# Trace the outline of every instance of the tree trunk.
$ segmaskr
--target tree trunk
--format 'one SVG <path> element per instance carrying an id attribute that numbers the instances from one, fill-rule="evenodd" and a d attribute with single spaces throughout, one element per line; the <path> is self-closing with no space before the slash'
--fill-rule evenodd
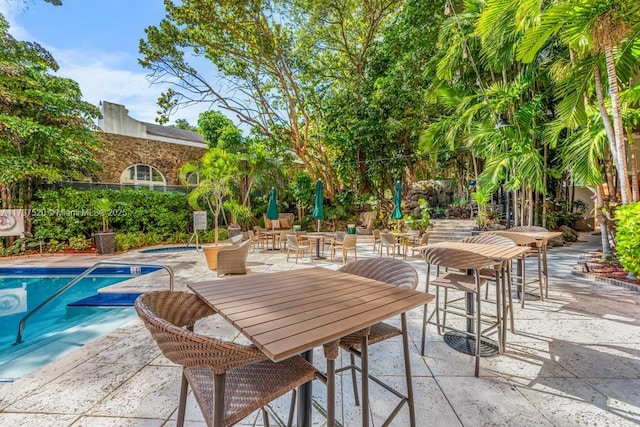
<path id="1" fill-rule="evenodd" d="M 618 156 L 616 148 L 614 132 L 606 107 L 603 91 L 600 71 L 598 67 L 594 68 L 594 73 L 596 97 L 606 135 L 609 143 L 610 153 L 617 171 L 619 171 L 618 166 Z M 608 181 L 609 196 L 616 198 L 616 195 L 613 181 Z"/>
<path id="2" fill-rule="evenodd" d="M 596 188 L 596 208 L 595 206 L 596 219 L 598 222 L 600 229 L 602 250 L 603 258 L 612 256 L 612 253 L 608 237 L 608 228 L 607 221 L 603 213 L 604 192 L 602 186 L 599 184 Z"/>
<path id="3" fill-rule="evenodd" d="M 614 132 L 614 137 L 618 162 L 618 177 L 620 184 L 620 189 L 623 205 L 629 204 L 631 199 L 626 153 L 626 146 L 625 137 L 620 110 L 620 104 L 618 90 L 617 76 L 613 54 L 613 48 L 610 41 L 606 40 L 604 47 L 604 51 L 606 60 L 610 96 L 612 109 Z"/>

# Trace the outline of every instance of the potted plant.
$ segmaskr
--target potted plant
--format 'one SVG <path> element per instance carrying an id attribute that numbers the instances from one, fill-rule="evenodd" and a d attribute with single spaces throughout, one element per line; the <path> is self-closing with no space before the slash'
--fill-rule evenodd
<path id="1" fill-rule="evenodd" d="M 98 254 L 113 254 L 115 251 L 115 233 L 109 227 L 109 217 L 111 210 L 111 202 L 108 198 L 105 197 L 97 199 L 95 203 L 95 207 L 98 214 L 101 218 L 101 224 L 102 226 L 101 231 L 94 233 L 94 238 Z"/>
<path id="2" fill-rule="evenodd" d="M 193 209 L 201 210 L 200 201 L 204 201 L 213 214 L 214 222 L 214 244 L 202 247 L 209 269 L 213 270 L 217 269 L 217 256 L 221 246 L 218 242 L 219 234 L 219 223 L 218 219 L 222 209 L 224 197 L 231 193 L 230 181 L 238 169 L 234 156 L 219 148 L 215 148 L 207 151 L 198 164 L 188 163 L 183 166 L 180 171 L 180 179 L 184 184 L 192 173 L 198 173 L 200 179 L 197 187 L 188 195 L 188 202 Z"/>

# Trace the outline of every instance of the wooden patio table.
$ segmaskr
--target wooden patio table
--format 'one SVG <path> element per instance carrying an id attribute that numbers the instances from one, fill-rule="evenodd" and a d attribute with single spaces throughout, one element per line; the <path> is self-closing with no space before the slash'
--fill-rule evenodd
<path id="1" fill-rule="evenodd" d="M 313 363 L 313 348 L 323 344 L 327 358 L 327 424 L 332 427 L 335 422 L 335 359 L 339 353 L 338 344 L 340 337 L 365 329 L 376 323 L 401 313 L 404 327 L 406 329 L 406 311 L 423 305 L 434 299 L 433 295 L 396 286 L 359 276 L 317 267 L 272 273 L 247 275 L 188 284 L 188 287 L 233 325 L 269 358 L 275 362 L 303 353 L 306 359 Z M 364 427 L 369 424 L 368 381 L 366 356 L 367 352 L 367 333 L 362 333 L 362 414 Z M 298 404 L 298 426 L 304 427 L 311 426 L 311 383 L 301 387 Z"/>
<path id="2" fill-rule="evenodd" d="M 335 238 L 335 234 L 326 233 L 310 232 L 304 236 L 311 240 L 315 240 L 316 245 L 316 255 L 314 259 L 325 259 L 326 257 L 322 255 L 320 250 L 321 244 L 323 248 L 322 252 L 324 252 L 324 248 L 325 240 Z"/>
<path id="3" fill-rule="evenodd" d="M 502 245 L 444 241 L 442 242 L 434 243 L 424 246 L 424 248 L 436 246 L 462 250 L 473 252 L 485 256 L 503 264 L 514 259 L 518 259 L 531 250 L 526 246 L 510 246 Z M 497 292 L 502 296 L 501 319 L 497 320 L 501 322 L 501 333 L 499 337 L 500 342 L 498 348 L 504 349 L 506 344 L 506 333 L 507 319 L 506 294 L 504 284 L 505 280 L 503 271 L 497 285 Z M 467 331 L 473 332 L 473 312 L 474 308 L 473 299 L 473 294 L 467 293 L 466 298 L 466 309 L 471 318 L 467 319 Z"/>

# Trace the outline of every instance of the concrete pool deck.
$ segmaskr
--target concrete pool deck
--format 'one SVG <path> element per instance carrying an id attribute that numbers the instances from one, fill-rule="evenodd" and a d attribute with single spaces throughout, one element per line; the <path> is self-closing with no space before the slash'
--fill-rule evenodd
<path id="1" fill-rule="evenodd" d="M 515 303 L 516 333 L 508 333 L 506 354 L 481 359 L 481 378 L 474 378 L 472 358 L 448 347 L 432 326 L 428 328 L 427 357 L 422 357 L 419 352 L 422 309 L 409 312 L 411 356 L 418 426 L 567 426 L 600 425 L 630 426 L 640 424 L 640 292 L 574 275 L 572 271 L 580 256 L 598 247 L 599 237 L 583 234 L 579 243 L 549 250 L 550 288 L 546 301 L 528 300 L 524 309 Z M 164 358 L 140 321 L 136 319 L 12 383 L 0 383 L 0 426 L 174 426 L 181 371 Z M 20 258 L 0 261 L 0 266 L 90 265 L 102 259 L 168 264 L 175 272 L 177 290 L 186 289 L 186 283 L 215 278 L 216 274 L 207 269 L 203 254 L 199 252 L 153 253 L 129 252 L 108 257 L 88 256 L 59 256 Z M 371 371 L 403 389 L 402 355 L 400 342 L 396 340 L 375 345 L 370 348 Z M 285 262 L 286 252 L 257 250 L 250 252 L 248 266 L 252 274 L 318 266 L 336 269 L 341 262 L 314 261 Z M 359 426 L 359 408 L 354 406 L 349 373 L 337 380 L 337 417 L 346 426 Z M 371 386 L 372 420 L 377 426 L 396 404 L 396 399 L 380 388 Z M 244 342 L 233 327 L 220 318 L 212 317 L 199 326 L 199 330 Z M 167 273 L 158 272 L 125 285 L 129 290 L 168 288 Z M 205 425 L 194 400 L 189 398 L 186 425 L 196 426 Z M 424 290 L 426 264 L 418 257 L 406 258 L 420 274 L 420 289 Z M 408 414 L 405 407 L 391 425 L 408 426 Z M 314 397 L 323 403 L 325 391 L 323 384 L 314 383 Z M 358 257 L 373 257 L 370 243 L 358 247 Z M 239 425 L 261 425 L 260 417 L 250 416 Z M 315 352 L 316 365 L 324 370 L 322 351 Z M 273 407 L 281 416 L 287 401 L 277 401 Z M 324 425 L 323 417 L 314 411 L 314 425 Z M 349 357 L 342 355 L 337 360 L 347 362 Z"/>

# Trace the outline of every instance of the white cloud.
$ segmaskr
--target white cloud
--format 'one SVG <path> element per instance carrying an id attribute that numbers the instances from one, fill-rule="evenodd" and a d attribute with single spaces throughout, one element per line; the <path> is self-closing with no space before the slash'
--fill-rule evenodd
<path id="1" fill-rule="evenodd" d="M 127 64 L 135 64 L 137 60 L 126 53 L 102 53 L 72 50 L 59 50 L 51 48 L 51 52 L 57 60 L 60 66 L 59 75 L 75 80 L 79 84 L 85 100 L 97 106 L 100 101 L 107 101 L 124 105 L 129 111 L 129 115 L 136 120 L 153 123 L 157 114 L 157 99 L 165 87 L 158 85 L 152 85 L 147 76 L 147 70 L 131 71 L 132 66 Z M 199 113 L 204 110 L 202 106 L 181 110 L 171 119 L 184 118 L 191 124 L 196 125 Z"/>
<path id="2" fill-rule="evenodd" d="M 25 11 L 21 7 L 7 0 L 0 0 L 0 11 L 11 24 L 10 33 L 18 40 L 36 41 L 51 53 L 59 64 L 57 75 L 75 80 L 79 85 L 85 101 L 98 106 L 100 101 L 107 101 L 124 105 L 129 111 L 129 115 L 136 120 L 154 123 L 157 109 L 157 99 L 167 87 L 159 85 L 152 85 L 147 77 L 147 71 L 141 68 L 137 63 L 137 58 L 126 52 L 102 52 L 98 50 L 58 49 L 34 38 L 27 30 L 14 23 L 12 18 L 17 14 Z M 181 109 L 171 117 L 171 121 L 180 118 L 186 119 L 191 125 L 196 125 L 199 113 L 207 110 L 204 105 Z"/>

